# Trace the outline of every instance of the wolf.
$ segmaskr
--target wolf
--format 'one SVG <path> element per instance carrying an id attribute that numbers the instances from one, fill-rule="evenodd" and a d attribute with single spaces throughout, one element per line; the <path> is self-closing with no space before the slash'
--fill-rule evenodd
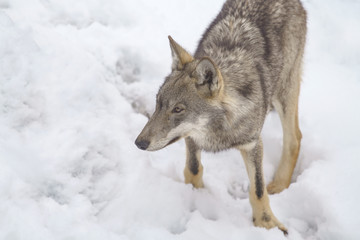
<path id="1" fill-rule="evenodd" d="M 203 188 L 203 166 L 201 162 L 201 151 L 216 152 L 232 148 L 240 150 L 250 180 L 249 197 L 253 212 L 253 225 L 269 229 L 275 227 L 287 234 L 287 229 L 275 216 L 270 207 L 268 194 L 278 193 L 288 188 L 299 153 L 302 135 L 299 128 L 298 107 L 302 68 L 302 60 L 306 37 L 306 12 L 299 0 L 227 0 L 217 16 L 208 27 L 202 37 L 193 56 L 169 36 L 172 59 L 171 73 L 166 77 L 156 97 L 156 107 L 155 111 L 135 141 L 136 146 L 143 150 L 153 151 L 161 149 L 183 138 L 186 144 L 186 165 L 184 171 L 185 183 L 190 183 L 196 188 Z M 265 187 L 262 163 L 263 151 L 261 132 L 266 116 L 273 107 L 279 113 L 283 131 L 283 147 L 281 159 L 272 182 Z"/>

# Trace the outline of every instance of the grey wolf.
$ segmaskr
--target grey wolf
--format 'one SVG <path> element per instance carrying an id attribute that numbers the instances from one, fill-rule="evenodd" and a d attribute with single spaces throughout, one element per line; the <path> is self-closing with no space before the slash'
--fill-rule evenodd
<path id="1" fill-rule="evenodd" d="M 301 78 L 301 68 L 306 36 L 306 12 L 299 0 L 226 0 L 221 11 L 205 31 L 194 54 L 188 52 L 169 36 L 172 58 L 172 72 L 167 76 L 156 97 L 156 109 L 135 142 L 140 149 L 151 151 L 159 150 L 183 138 L 186 144 L 186 166 L 184 170 L 185 183 L 190 183 L 196 188 L 203 187 L 203 167 L 200 160 L 201 151 L 217 152 L 231 148 L 237 148 L 242 154 L 250 181 L 249 197 L 253 212 L 253 221 L 255 226 L 270 228 L 277 227 L 287 235 L 287 229 L 275 216 L 270 207 L 268 193 L 278 193 L 288 187 L 298 157 L 302 135 L 299 128 L 298 115 L 298 101 Z M 283 132 L 283 147 L 281 160 L 272 182 L 265 188 L 262 165 L 263 151 L 261 132 L 265 118 L 273 106 L 280 116 Z"/>

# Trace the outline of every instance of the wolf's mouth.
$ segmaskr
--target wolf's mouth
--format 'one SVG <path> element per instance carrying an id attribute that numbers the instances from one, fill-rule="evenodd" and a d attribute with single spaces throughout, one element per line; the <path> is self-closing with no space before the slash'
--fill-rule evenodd
<path id="1" fill-rule="evenodd" d="M 166 146 L 170 145 L 175 142 L 179 140 L 181 137 L 176 137 L 174 138 L 170 141 L 169 142 Z"/>

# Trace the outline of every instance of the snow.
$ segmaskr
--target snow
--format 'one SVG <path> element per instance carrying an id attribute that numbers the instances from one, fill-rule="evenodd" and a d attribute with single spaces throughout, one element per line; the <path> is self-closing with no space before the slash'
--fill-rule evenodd
<path id="1" fill-rule="evenodd" d="M 193 52 L 202 33 L 221 7 L 222 1 L 208 0 L 138 1 L 110 0 L 74 1 L 0 0 L 0 235 L 0 239 L 13 240 L 30 239 L 110 239 L 286 239 L 360 239 L 360 206 L 360 160 L 359 129 L 360 115 L 360 39 L 359 22 L 360 1 L 351 0 L 304 0 L 304 5 L 308 11 L 308 39 L 304 63 L 304 74 L 300 100 L 300 124 L 304 136 L 300 155 L 290 188 L 279 194 L 270 196 L 271 206 L 276 215 L 290 230 L 287 238 L 277 229 L 267 230 L 252 226 L 248 190 L 249 182 L 240 154 L 235 150 L 214 154 L 203 154 L 205 189 L 196 190 L 183 183 L 184 142 L 176 143 L 158 152 L 144 152 L 137 149 L 133 142 L 154 109 L 156 91 L 170 69 L 171 60 L 167 37 L 170 33 L 181 45 Z M 263 129 L 265 181 L 270 182 L 280 157 L 282 140 L 281 125 L 275 112 L 270 114 Z"/>

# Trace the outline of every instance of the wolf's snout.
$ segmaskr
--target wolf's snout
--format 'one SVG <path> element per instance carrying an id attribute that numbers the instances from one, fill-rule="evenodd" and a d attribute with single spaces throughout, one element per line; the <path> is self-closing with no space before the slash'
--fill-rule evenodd
<path id="1" fill-rule="evenodd" d="M 149 141 L 145 140 L 136 140 L 135 143 L 139 149 L 144 150 L 146 150 L 148 147 L 150 143 Z"/>

